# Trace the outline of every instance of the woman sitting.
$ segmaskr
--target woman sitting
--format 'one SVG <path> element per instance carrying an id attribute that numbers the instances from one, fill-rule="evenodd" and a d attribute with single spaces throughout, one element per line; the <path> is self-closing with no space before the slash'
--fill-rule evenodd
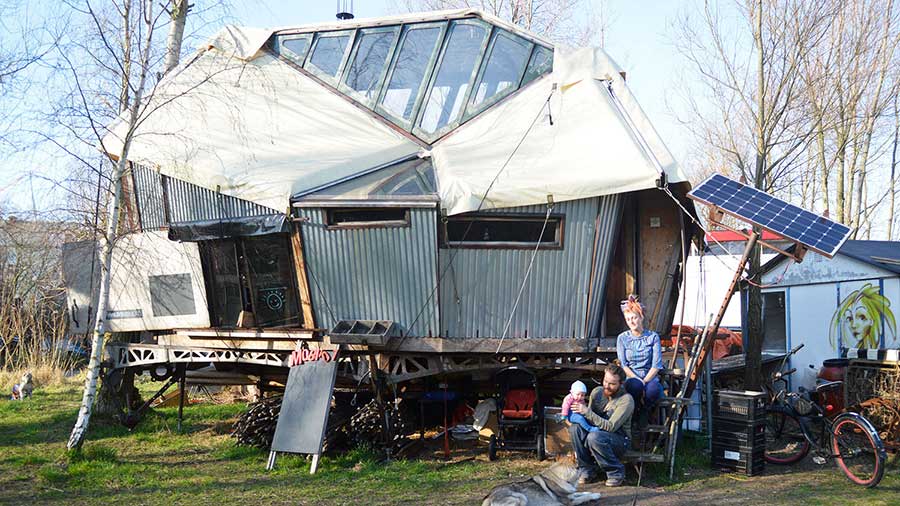
<path id="1" fill-rule="evenodd" d="M 658 378 L 659 371 L 663 368 L 660 338 L 656 332 L 644 329 L 643 324 L 643 307 L 635 295 L 630 295 L 627 300 L 622 302 L 621 309 L 629 329 L 617 337 L 617 356 L 626 374 L 625 390 L 633 397 L 642 424 L 646 424 L 649 411 L 661 397 L 663 388 Z"/>

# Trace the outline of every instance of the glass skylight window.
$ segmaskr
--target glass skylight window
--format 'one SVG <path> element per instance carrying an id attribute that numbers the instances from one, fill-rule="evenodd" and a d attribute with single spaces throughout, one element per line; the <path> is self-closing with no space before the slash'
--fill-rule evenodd
<path id="1" fill-rule="evenodd" d="M 553 50 L 513 30 L 494 26 L 475 16 L 449 20 L 403 23 L 386 26 L 360 26 L 337 30 L 330 26 L 328 31 L 292 33 L 288 31 L 274 35 L 270 48 L 284 59 L 299 65 L 306 71 L 359 105 L 373 111 L 421 140 L 430 143 L 550 70 L 553 62 Z"/>
<path id="2" fill-rule="evenodd" d="M 451 32 L 440 62 L 418 126 L 427 134 L 433 134 L 453 123 L 459 118 L 481 56 L 488 31 L 482 24 L 466 23 L 456 21 L 451 26 Z"/>
<path id="3" fill-rule="evenodd" d="M 302 65 L 306 58 L 311 42 L 311 35 L 306 35 L 300 37 L 284 38 L 280 40 L 281 47 L 287 50 L 283 52 L 293 60 Z"/>
<path id="4" fill-rule="evenodd" d="M 477 110 L 481 104 L 492 103 L 501 97 L 517 89 L 531 52 L 532 44 L 520 38 L 498 29 L 493 38 L 483 70 L 470 105 L 470 110 Z"/>
<path id="5" fill-rule="evenodd" d="M 327 33 L 318 36 L 311 56 L 307 64 L 307 68 L 311 65 L 320 73 L 333 78 L 338 75 L 345 51 L 350 40 L 350 33 L 346 32 L 336 32 L 334 35 Z"/>
<path id="6" fill-rule="evenodd" d="M 345 77 L 345 84 L 352 90 L 363 95 L 363 100 L 370 103 L 375 99 L 388 62 L 388 57 L 393 46 L 397 30 L 393 28 L 368 31 L 361 31 L 358 37 L 354 56 Z"/>
<path id="7" fill-rule="evenodd" d="M 547 48 L 540 46 L 536 46 L 521 84 L 523 86 L 538 77 L 548 72 L 552 69 L 553 61 L 553 51 Z"/>
<path id="8" fill-rule="evenodd" d="M 406 121 L 411 121 L 414 108 L 418 98 L 422 91 L 425 78 L 437 47 L 437 43 L 443 30 L 443 25 L 413 25 L 407 27 L 404 35 L 400 43 L 400 48 L 380 105 L 387 112 L 397 118 Z"/>

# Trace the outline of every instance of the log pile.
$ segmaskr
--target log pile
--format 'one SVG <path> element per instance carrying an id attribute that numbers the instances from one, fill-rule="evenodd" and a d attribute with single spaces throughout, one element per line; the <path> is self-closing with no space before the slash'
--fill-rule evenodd
<path id="1" fill-rule="evenodd" d="M 235 423 L 232 429 L 231 436 L 237 439 L 237 445 L 250 446 L 266 449 L 270 449 L 282 402 L 282 396 L 276 396 L 262 399 L 249 405 L 247 410 Z"/>
<path id="2" fill-rule="evenodd" d="M 352 417 L 347 432 L 349 441 L 355 446 L 372 446 L 382 448 L 386 445 L 383 429 L 384 424 L 376 400 L 372 401 L 360 407 Z M 388 402 L 387 408 L 389 421 L 392 429 L 392 436 L 389 442 L 390 452 L 394 454 L 407 443 L 407 436 L 416 431 L 414 419 L 403 405 L 399 408 Z"/>
<path id="3" fill-rule="evenodd" d="M 323 453 L 331 453 L 360 445 L 378 448 L 384 448 L 383 424 L 376 401 L 372 401 L 357 408 L 353 407 L 348 400 L 340 396 L 335 396 L 329 416 L 323 448 Z M 282 403 L 282 396 L 276 396 L 263 399 L 249 405 L 247 410 L 234 424 L 231 434 L 239 445 L 270 449 Z M 409 410 L 395 408 L 389 403 L 389 416 L 394 434 L 390 443 L 392 454 L 407 442 L 405 437 L 415 431 L 414 417 L 410 416 Z"/>

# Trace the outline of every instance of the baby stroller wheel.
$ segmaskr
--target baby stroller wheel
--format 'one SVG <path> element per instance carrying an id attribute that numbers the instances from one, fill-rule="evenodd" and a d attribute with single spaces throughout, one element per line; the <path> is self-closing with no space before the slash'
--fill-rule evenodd
<path id="1" fill-rule="evenodd" d="M 537 436 L 536 451 L 538 460 L 541 461 L 545 460 L 546 456 L 543 437 L 539 433 Z"/>
<path id="2" fill-rule="evenodd" d="M 488 455 L 489 461 L 495 461 L 497 458 L 497 437 L 495 434 L 491 434 L 489 441 L 488 450 Z"/>

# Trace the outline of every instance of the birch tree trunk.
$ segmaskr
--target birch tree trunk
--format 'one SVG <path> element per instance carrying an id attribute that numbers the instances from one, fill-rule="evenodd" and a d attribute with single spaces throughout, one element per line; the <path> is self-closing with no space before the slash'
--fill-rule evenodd
<path id="1" fill-rule="evenodd" d="M 92 348 L 81 406 L 67 445 L 68 450 L 80 450 L 84 442 L 89 425 L 98 385 L 103 355 L 106 330 L 106 315 L 109 302 L 109 294 L 113 253 L 117 237 L 122 184 L 133 135 L 139 121 L 141 104 L 149 70 L 153 33 L 153 23 L 149 22 L 144 34 L 138 81 L 135 87 L 126 86 L 133 90 L 134 94 L 127 108 L 128 129 L 112 175 L 113 191 L 108 208 L 106 234 L 101 256 L 101 269 L 100 291 L 92 341 Z M 152 11 L 144 14 L 146 20 L 152 20 Z M 130 75 L 123 75 L 123 80 L 129 81 Z M 152 9 L 152 4 L 148 4 L 147 10 Z"/>
<path id="2" fill-rule="evenodd" d="M 191 7 L 187 0 L 173 0 L 173 4 L 170 12 L 171 18 L 171 23 L 166 46 L 166 57 L 163 74 L 170 72 L 179 62 L 180 55 L 187 15 Z"/>

